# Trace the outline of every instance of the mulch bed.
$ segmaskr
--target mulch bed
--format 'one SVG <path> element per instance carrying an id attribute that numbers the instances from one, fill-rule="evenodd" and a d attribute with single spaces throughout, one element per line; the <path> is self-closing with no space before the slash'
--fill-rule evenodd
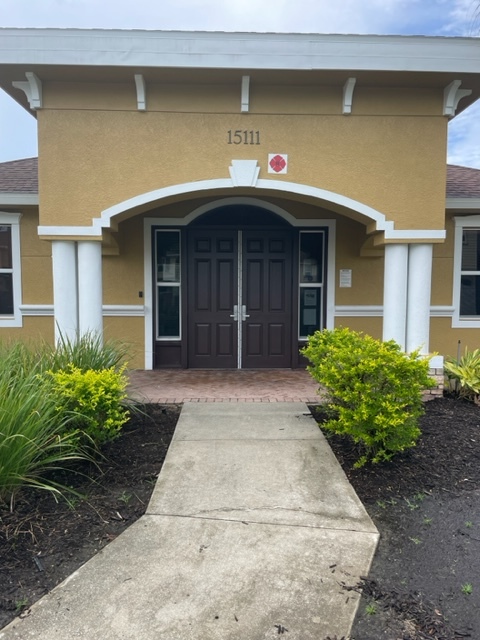
<path id="1" fill-rule="evenodd" d="M 64 500 L 56 501 L 49 492 L 26 491 L 19 495 L 13 513 L 4 505 L 0 510 L 0 629 L 16 616 L 27 611 L 29 606 L 69 575 L 134 522 L 144 513 L 170 443 L 181 408 L 176 405 L 147 405 L 145 415 L 134 418 L 125 426 L 121 436 L 103 448 L 104 461 L 99 469 L 85 465 L 80 469 L 84 475 L 69 473 L 59 478 L 63 484 L 71 486 L 86 497 L 82 499 L 71 498 L 71 506 Z"/>
<path id="2" fill-rule="evenodd" d="M 388 462 L 360 469 L 352 469 L 359 452 L 350 443 L 337 437 L 329 437 L 329 441 L 344 470 L 381 534 L 380 542 L 369 576 L 357 587 L 363 594 L 352 634 L 352 640 L 451 640 L 465 638 L 480 640 L 480 408 L 471 403 L 446 397 L 428 402 L 421 423 L 422 435 L 416 447 Z"/>
<path id="3" fill-rule="evenodd" d="M 349 443 L 338 438 L 329 438 L 330 443 L 351 482 L 381 533 L 381 541 L 369 575 L 357 588 L 363 593 L 351 640 L 452 640 L 464 638 L 480 639 L 480 459 L 480 408 L 448 397 L 428 402 L 421 422 L 422 436 L 417 447 L 389 462 L 357 470 L 351 468 L 358 454 Z M 162 464 L 179 414 L 180 406 L 149 405 L 148 418 L 132 420 L 122 435 L 103 450 L 107 460 L 100 473 L 91 467 L 83 469 L 89 476 L 69 475 L 63 478 L 87 496 L 70 507 L 63 501 L 56 503 L 50 494 L 31 491 L 21 493 L 12 514 L 7 508 L 0 509 L 0 629 L 37 599 L 46 593 L 143 514 Z M 464 593 L 466 585 L 472 585 L 472 594 Z"/>

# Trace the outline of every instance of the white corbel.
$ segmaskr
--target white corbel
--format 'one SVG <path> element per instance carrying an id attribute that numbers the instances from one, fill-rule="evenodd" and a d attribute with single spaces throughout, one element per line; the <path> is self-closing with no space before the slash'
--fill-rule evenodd
<path id="1" fill-rule="evenodd" d="M 471 94 L 473 90 L 460 89 L 461 81 L 457 79 L 452 81 L 444 90 L 444 98 L 443 115 L 454 117 L 459 101 L 463 98 Z"/>
<path id="2" fill-rule="evenodd" d="M 22 90 L 25 94 L 32 109 L 41 109 L 43 105 L 42 90 L 42 84 L 40 79 L 32 72 L 25 72 L 27 81 L 15 81 L 12 83 L 15 88 Z"/>
<path id="3" fill-rule="evenodd" d="M 249 109 L 249 94 L 250 80 L 250 76 L 242 76 L 241 91 L 241 113 L 248 113 Z"/>
<path id="4" fill-rule="evenodd" d="M 343 107 L 342 112 L 347 115 L 351 113 L 353 100 L 353 95 L 354 89 L 356 82 L 356 78 L 350 76 L 347 80 L 343 88 Z"/>
<path id="5" fill-rule="evenodd" d="M 137 98 L 137 107 L 139 111 L 146 111 L 146 86 L 144 78 L 142 74 L 135 74 L 134 76 L 136 88 Z"/>

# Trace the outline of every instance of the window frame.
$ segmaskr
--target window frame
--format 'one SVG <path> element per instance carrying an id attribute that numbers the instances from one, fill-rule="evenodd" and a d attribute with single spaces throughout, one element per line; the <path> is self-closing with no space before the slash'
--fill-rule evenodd
<path id="1" fill-rule="evenodd" d="M 477 316 L 460 316 L 460 309 L 462 266 L 463 238 L 465 230 L 478 231 L 480 234 L 480 215 L 471 215 L 467 216 L 454 216 L 455 225 L 454 246 L 453 291 L 453 305 L 452 328 L 480 328 L 480 314 Z"/>
<path id="2" fill-rule="evenodd" d="M 178 342 L 182 340 L 182 250 L 182 234 L 180 228 L 161 228 L 154 228 L 153 239 L 153 249 L 154 261 L 153 261 L 155 273 L 154 279 L 155 285 L 155 342 Z M 179 279 L 174 281 L 159 281 L 157 274 L 158 257 L 157 254 L 157 244 L 156 240 L 159 233 L 174 233 L 178 234 L 179 244 Z M 159 336 L 159 286 L 175 288 L 178 288 L 179 306 L 179 336 Z"/>
<path id="3" fill-rule="evenodd" d="M 0 328 L 22 327 L 22 316 L 20 307 L 22 298 L 21 258 L 20 233 L 20 223 L 21 213 L 9 213 L 0 211 L 0 226 L 11 226 L 12 256 L 12 269 L 0 269 L 1 273 L 12 273 L 13 301 L 13 314 L 5 315 L 0 315 Z"/>
<path id="4" fill-rule="evenodd" d="M 300 229 L 298 235 L 298 269 L 297 288 L 298 292 L 297 313 L 297 338 L 299 342 L 304 343 L 308 340 L 308 336 L 302 336 L 300 331 L 301 325 L 301 295 L 302 289 L 317 289 L 320 299 L 319 301 L 320 325 L 319 329 L 323 329 L 326 325 L 324 316 L 325 314 L 325 302 L 324 298 L 325 292 L 325 286 L 328 290 L 327 277 L 327 265 L 326 254 L 328 250 L 328 228 L 320 227 L 313 229 Z M 301 248 L 302 234 L 314 234 L 321 235 L 322 239 L 322 277 L 321 281 L 315 282 L 302 282 L 301 265 Z"/>

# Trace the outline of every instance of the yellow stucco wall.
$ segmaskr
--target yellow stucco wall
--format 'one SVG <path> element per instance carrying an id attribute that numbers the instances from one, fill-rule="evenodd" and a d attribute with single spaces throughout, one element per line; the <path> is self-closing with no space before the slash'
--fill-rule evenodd
<path id="1" fill-rule="evenodd" d="M 143 369 L 145 365 L 144 326 L 144 319 L 141 317 L 114 317 L 104 316 L 104 335 L 106 340 L 116 340 L 120 341 L 127 346 L 128 351 L 127 358 L 128 367 L 133 369 L 138 368 Z"/>
<path id="2" fill-rule="evenodd" d="M 36 343 L 45 341 L 50 344 L 54 344 L 54 324 L 53 317 L 35 317 L 27 316 L 23 318 L 23 327 L 12 328 L 0 327 L 0 341 L 7 343 L 15 341 L 19 341 L 29 343 Z"/>
<path id="3" fill-rule="evenodd" d="M 377 339 L 382 339 L 382 317 L 341 317 L 335 319 L 335 328 L 346 327 L 356 331 L 360 331 Z"/>
<path id="4" fill-rule="evenodd" d="M 39 222 L 38 210 L 35 208 L 23 209 L 20 226 L 20 231 L 23 304 L 53 304 L 53 287 L 51 245 L 50 243 L 39 239 L 37 229 Z"/>
<path id="5" fill-rule="evenodd" d="M 166 186 L 201 180 L 228 178 L 231 159 L 257 159 L 260 166 L 260 177 L 280 181 L 285 180 L 330 190 L 374 207 L 396 222 L 397 228 L 436 229 L 443 227 L 446 136 L 447 120 L 441 115 L 442 93 L 434 90 L 403 91 L 378 88 L 358 90 L 351 116 L 341 115 L 341 87 L 326 89 L 307 87 L 257 87 L 252 93 L 250 114 L 239 114 L 239 89 L 233 85 L 193 86 L 189 88 L 174 85 L 149 87 L 147 113 L 137 112 L 133 85 L 45 84 L 45 108 L 38 112 L 39 133 L 41 219 L 43 225 L 89 224 L 104 209 L 128 198 Z M 267 173 L 268 153 L 288 153 L 290 170 L 284 177 Z M 228 131 L 259 131 L 260 144 L 228 144 Z"/>
<path id="6" fill-rule="evenodd" d="M 450 317 L 439 317 L 431 319 L 430 348 L 431 352 L 436 352 L 446 356 L 457 357 L 458 343 L 460 340 L 460 350 L 462 356 L 466 348 L 472 350 L 480 348 L 480 329 L 468 328 L 452 328 L 452 321 Z"/>

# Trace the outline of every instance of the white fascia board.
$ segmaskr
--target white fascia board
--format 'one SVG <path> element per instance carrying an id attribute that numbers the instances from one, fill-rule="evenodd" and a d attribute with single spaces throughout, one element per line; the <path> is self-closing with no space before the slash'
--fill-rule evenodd
<path id="1" fill-rule="evenodd" d="M 461 198 L 451 197 L 446 199 L 446 210 L 467 211 L 480 211 L 480 197 L 474 198 Z"/>
<path id="2" fill-rule="evenodd" d="M 0 33 L 0 64 L 31 65 L 66 65 L 81 66 L 205 68 L 230 69 L 341 70 L 437 72 L 480 73 L 480 38 L 470 38 L 315 34 L 247 33 L 118 30 L 49 29 L 27 29 L 1 28 Z"/>
<path id="3" fill-rule="evenodd" d="M 38 194 L 26 193 L 14 193 L 16 192 L 9 193 L 5 192 L 0 194 L 0 206 L 33 206 L 39 204 L 39 198 Z"/>

